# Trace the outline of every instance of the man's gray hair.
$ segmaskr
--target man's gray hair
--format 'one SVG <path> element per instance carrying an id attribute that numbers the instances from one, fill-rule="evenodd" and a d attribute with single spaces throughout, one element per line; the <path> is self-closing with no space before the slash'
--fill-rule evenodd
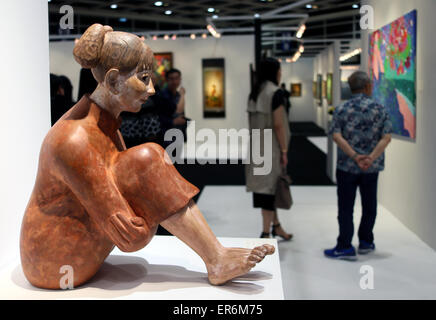
<path id="1" fill-rule="evenodd" d="M 367 84 L 371 83 L 371 81 L 367 73 L 362 71 L 356 71 L 348 78 L 348 82 L 351 90 L 353 92 L 358 92 L 364 90 L 367 85 Z"/>

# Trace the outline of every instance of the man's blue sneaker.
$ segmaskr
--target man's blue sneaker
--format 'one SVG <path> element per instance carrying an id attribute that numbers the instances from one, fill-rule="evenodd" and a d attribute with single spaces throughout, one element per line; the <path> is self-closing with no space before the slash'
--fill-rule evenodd
<path id="1" fill-rule="evenodd" d="M 332 248 L 334 249 L 330 249 L 324 250 L 324 255 L 329 258 L 344 260 L 354 261 L 358 259 L 357 258 L 356 252 L 354 247 L 352 247 L 348 249 L 339 249 L 336 247 Z"/>
<path id="2" fill-rule="evenodd" d="M 374 251 L 375 249 L 375 245 L 376 244 L 372 243 L 371 244 L 364 241 L 361 241 L 358 248 L 358 254 L 364 255 Z"/>

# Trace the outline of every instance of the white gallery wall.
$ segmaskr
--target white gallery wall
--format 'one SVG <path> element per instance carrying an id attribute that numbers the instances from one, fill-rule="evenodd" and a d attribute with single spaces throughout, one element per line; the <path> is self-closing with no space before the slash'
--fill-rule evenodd
<path id="1" fill-rule="evenodd" d="M 194 40 L 187 38 L 179 38 L 175 40 L 166 40 L 162 39 L 145 41 L 154 52 L 173 52 L 173 66 L 182 71 L 182 84 L 186 90 L 186 116 L 196 121 L 196 129 L 205 128 L 210 128 L 216 131 L 221 128 L 231 128 L 240 129 L 248 126 L 248 120 L 246 112 L 247 99 L 250 91 L 250 78 L 249 65 L 254 62 L 254 36 L 224 36 L 219 39 L 210 37 L 206 39 L 198 38 Z M 226 118 L 203 119 L 202 72 L 202 62 L 204 58 L 225 58 Z M 71 80 L 74 88 L 73 97 L 77 100 L 77 95 L 79 80 L 80 67 L 75 61 L 72 54 L 74 41 L 63 41 L 61 42 L 50 42 L 50 73 L 66 75 Z"/>
<path id="2" fill-rule="evenodd" d="M 0 131 L 2 146 L 0 161 L 0 267 L 19 256 L 19 236 L 21 221 L 35 181 L 40 147 L 43 139 L 50 127 L 49 59 L 48 54 L 48 6 L 46 0 L 16 0 L 14 1 L 3 1 L 0 13 L 0 36 L 2 40 L 3 47 L 0 51 L 0 67 L 2 74 L 0 81 L 0 108 L 3 119 Z"/>
<path id="3" fill-rule="evenodd" d="M 374 26 L 376 30 L 413 10 L 417 8 L 417 106 L 416 141 L 410 141 L 394 137 L 386 152 L 386 169 L 380 176 L 379 195 L 381 203 L 394 214 L 407 226 L 436 250 L 436 199 L 435 195 L 436 185 L 436 149 L 435 145 L 436 137 L 436 105 L 436 68 L 434 61 L 436 54 L 436 48 L 434 30 L 436 30 L 436 20 L 434 16 L 436 9 L 436 0 L 394 0 L 371 0 L 362 2 L 374 7 Z M 362 69 L 368 72 L 368 31 L 362 31 Z"/>
<path id="4" fill-rule="evenodd" d="M 301 97 L 291 97 L 291 102 L 292 106 L 289 117 L 291 122 L 315 122 L 315 110 L 313 106 L 312 81 L 313 66 L 313 58 L 301 58 L 294 63 L 281 63 L 282 73 L 282 78 L 281 82 L 286 84 L 287 91 L 290 91 L 290 83 L 301 83 L 302 87 L 302 93 Z"/>
<path id="5" fill-rule="evenodd" d="M 340 73 L 340 42 L 335 41 L 314 58 L 313 65 L 313 74 L 312 81 L 317 81 L 317 76 L 322 74 L 323 81 L 327 79 L 327 74 L 332 72 L 333 76 L 332 89 L 333 93 L 332 106 L 337 107 L 341 102 Z M 317 99 L 312 99 L 313 103 L 312 103 L 315 110 L 315 123 L 327 132 L 329 124 L 329 120 L 331 117 L 328 113 L 329 106 L 326 98 L 322 98 L 322 105 L 320 106 Z M 328 148 L 327 157 L 327 162 L 326 166 L 327 174 L 332 181 L 336 182 L 335 172 L 336 170 L 336 163 L 337 147 L 334 143 L 330 135 L 328 138 L 327 150 Z"/>
<path id="6" fill-rule="evenodd" d="M 312 81 L 317 81 L 317 75 L 320 74 L 323 76 L 323 80 L 327 80 L 327 74 L 332 72 L 333 76 L 332 91 L 333 89 L 333 106 L 338 106 L 340 102 L 340 60 L 339 62 L 340 54 L 340 42 L 334 42 L 314 58 L 313 63 L 313 76 Z M 327 98 L 322 98 L 322 106 L 319 106 L 317 99 L 312 99 L 314 108 L 315 108 L 316 124 L 326 130 L 328 129 L 328 107 Z"/>

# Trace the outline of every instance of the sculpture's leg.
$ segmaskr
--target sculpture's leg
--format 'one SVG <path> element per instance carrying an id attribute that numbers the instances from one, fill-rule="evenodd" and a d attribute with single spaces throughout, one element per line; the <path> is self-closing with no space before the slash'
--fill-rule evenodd
<path id="1" fill-rule="evenodd" d="M 185 180 L 177 171 L 171 163 L 164 149 L 155 143 L 147 143 L 129 149 L 120 153 L 113 166 L 114 175 L 121 192 L 135 213 L 144 218 L 147 223 L 154 231 L 159 223 L 169 231 L 190 246 L 205 262 L 209 275 L 209 279 L 212 284 L 221 284 L 231 279 L 246 273 L 267 255 L 273 253 L 275 249 L 270 245 L 259 246 L 253 249 L 233 248 L 225 248 L 218 241 L 198 208 L 191 199 L 198 193 L 198 189 Z"/>
<path id="2" fill-rule="evenodd" d="M 274 253 L 275 249 L 272 245 L 263 245 L 253 249 L 237 248 L 227 248 L 222 246 L 219 242 L 207 223 L 199 209 L 192 199 L 187 206 L 161 223 L 161 225 L 188 245 L 202 258 L 206 265 L 208 273 L 209 281 L 213 284 L 222 284 L 234 278 L 246 273 L 258 263 L 263 260 L 265 256 Z"/>

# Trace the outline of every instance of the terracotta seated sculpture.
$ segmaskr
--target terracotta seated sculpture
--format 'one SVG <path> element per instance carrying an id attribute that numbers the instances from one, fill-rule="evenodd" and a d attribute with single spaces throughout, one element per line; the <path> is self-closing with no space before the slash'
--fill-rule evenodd
<path id="1" fill-rule="evenodd" d="M 74 58 L 85 68 L 90 68 L 99 85 L 91 96 L 85 96 L 74 106 L 50 129 L 41 147 L 38 171 L 35 185 L 22 222 L 20 245 L 22 266 L 25 276 L 34 286 L 52 289 L 60 289 L 60 267 L 67 265 L 74 269 L 74 287 L 87 282 L 97 271 L 115 246 L 126 253 L 141 249 L 150 242 L 159 224 L 190 246 L 205 262 L 210 284 L 221 284 L 247 272 L 266 256 L 274 252 L 274 246 L 265 245 L 250 249 L 223 247 L 217 240 L 192 198 L 198 193 L 198 189 L 181 177 L 170 161 L 164 149 L 153 143 L 148 143 L 126 150 L 122 137 L 118 129 L 121 121 L 119 116 L 122 111 L 138 112 L 148 97 L 155 93 L 151 78 L 153 53 L 138 36 L 123 32 L 114 32 L 111 27 L 95 24 L 87 29 L 74 48 Z"/>

